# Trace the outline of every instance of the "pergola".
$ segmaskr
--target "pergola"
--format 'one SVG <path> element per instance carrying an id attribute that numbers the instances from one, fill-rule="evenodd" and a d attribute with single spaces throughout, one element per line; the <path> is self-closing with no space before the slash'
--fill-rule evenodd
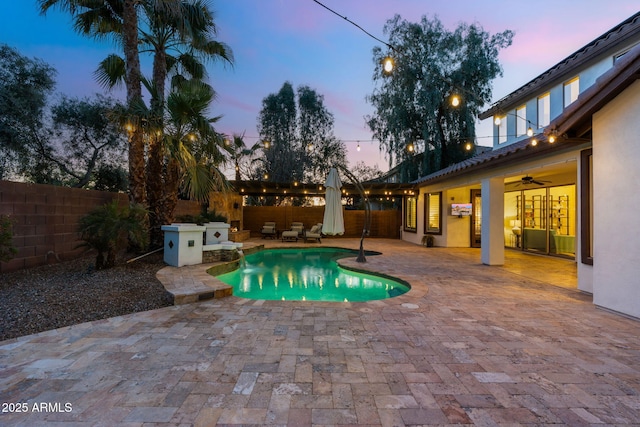
<path id="1" fill-rule="evenodd" d="M 255 196 L 305 197 L 324 196 L 326 191 L 323 183 L 304 183 L 295 181 L 291 182 L 280 183 L 267 181 L 230 181 L 233 187 L 240 195 Z M 360 184 L 366 197 L 399 197 L 417 194 L 416 186 L 406 183 L 366 182 Z M 344 197 L 357 197 L 361 196 L 360 192 L 355 183 L 346 182 L 342 182 L 342 192 Z"/>

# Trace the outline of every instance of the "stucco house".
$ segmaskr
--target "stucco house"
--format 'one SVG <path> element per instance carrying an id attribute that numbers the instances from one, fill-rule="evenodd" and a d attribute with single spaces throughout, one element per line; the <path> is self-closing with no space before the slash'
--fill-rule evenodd
<path id="1" fill-rule="evenodd" d="M 574 259 L 577 263 L 578 289 L 592 294 L 595 305 L 631 316 L 640 318 L 640 130 L 640 13 L 637 13 L 578 50 L 526 84 L 504 97 L 480 115 L 480 119 L 494 119 L 493 149 L 416 181 L 418 195 L 405 198 L 403 210 L 404 223 L 402 236 L 404 240 L 420 244 L 426 235 L 433 235 L 437 247 L 480 247 L 481 262 L 488 265 L 504 264 L 506 249 Z"/>

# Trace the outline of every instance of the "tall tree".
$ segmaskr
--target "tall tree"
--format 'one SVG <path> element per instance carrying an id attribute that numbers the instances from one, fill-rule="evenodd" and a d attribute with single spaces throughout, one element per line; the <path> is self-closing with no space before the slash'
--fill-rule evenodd
<path id="1" fill-rule="evenodd" d="M 161 242 L 162 236 L 160 229 L 164 215 L 162 211 L 162 199 L 167 188 L 176 186 L 167 182 L 169 178 L 166 166 L 168 153 L 164 145 L 163 129 L 166 89 L 169 76 L 173 76 L 172 84 L 175 85 L 189 78 L 202 79 L 206 77 L 205 61 L 220 59 L 232 64 L 233 58 L 230 48 L 214 38 L 217 32 L 214 16 L 207 2 L 200 0 L 174 0 L 171 8 L 166 6 L 171 3 L 146 0 L 141 2 L 139 10 L 144 25 L 139 28 L 140 53 L 150 53 L 153 58 L 152 75 L 150 83 L 143 79 L 151 95 L 150 107 L 151 115 L 146 122 L 145 136 L 149 145 L 146 167 L 146 194 L 150 213 L 151 241 L 155 245 Z M 114 53 L 102 61 L 96 73 L 99 82 L 109 89 L 124 80 L 125 60 Z M 119 27 L 113 27 L 113 32 L 118 31 Z"/>
<path id="2" fill-rule="evenodd" d="M 267 180 L 276 182 L 305 181 L 322 182 L 332 166 L 346 165 L 346 147 L 333 134 L 334 118 L 325 106 L 323 97 L 307 85 L 300 86 L 295 93 L 291 82 L 285 82 L 277 94 L 271 94 L 263 99 L 263 106 L 258 119 L 258 129 L 260 137 L 270 145 L 265 149 L 261 170 L 263 176 L 268 176 Z"/>
<path id="3" fill-rule="evenodd" d="M 122 131 L 111 118 L 111 114 L 118 105 L 114 100 L 98 95 L 93 99 L 82 99 L 62 97 L 61 101 L 52 107 L 53 141 L 57 141 L 58 145 L 51 150 L 42 147 L 43 151 L 48 151 L 46 158 L 53 163 L 61 170 L 61 174 L 70 186 L 80 188 L 93 187 L 98 179 L 97 172 L 105 173 L 110 170 L 115 172 L 121 166 L 126 148 L 125 140 Z"/>
<path id="4" fill-rule="evenodd" d="M 147 165 L 147 193 L 151 218 L 152 242 L 157 243 L 161 241 L 162 235 L 160 228 L 163 223 L 163 193 L 168 187 L 175 188 L 177 183 L 169 182 L 172 176 L 165 167 L 167 151 L 162 138 L 165 92 L 167 77 L 170 73 L 174 76 L 173 82 L 174 86 L 187 78 L 203 79 L 207 73 L 202 61 L 221 59 L 229 63 L 234 62 L 230 48 L 214 38 L 217 32 L 214 15 L 206 2 L 199 0 L 194 1 L 179 1 L 176 10 L 158 9 L 154 2 L 145 2 L 142 9 L 149 27 L 141 30 L 140 39 L 143 52 L 150 52 L 153 56 L 153 63 L 151 109 L 158 131 L 149 133 L 149 155 Z"/>
<path id="5" fill-rule="evenodd" d="M 31 154 L 34 140 L 45 137 L 42 133 L 44 126 L 47 100 L 55 88 L 55 69 L 40 60 L 26 57 L 20 54 L 17 50 L 6 45 L 0 45 L 0 179 L 4 179 L 38 169 L 34 158 Z"/>
<path id="6" fill-rule="evenodd" d="M 55 84 L 53 77 L 56 71 L 44 62 L 22 56 L 19 52 L 7 46 L 0 46 L 0 153 L 0 178 L 5 177 L 8 172 L 27 181 L 88 188 L 107 184 L 104 179 L 118 170 L 123 159 L 124 141 L 121 130 L 109 119 L 110 114 L 117 105 L 115 101 L 101 96 L 81 100 L 64 96 L 49 109 L 47 105 Z"/>
<path id="7" fill-rule="evenodd" d="M 305 180 L 322 182 L 328 173 L 331 167 L 346 166 L 346 146 L 333 135 L 334 117 L 324 105 L 324 97 L 308 86 L 304 85 L 297 88 L 298 110 L 298 133 L 301 147 L 303 151 L 304 176 Z"/>
<path id="8" fill-rule="evenodd" d="M 303 169 L 299 157 L 300 148 L 296 135 L 296 121 L 297 111 L 293 87 L 290 82 L 285 82 L 277 94 L 269 94 L 262 102 L 262 107 L 258 120 L 258 131 L 265 144 L 264 160 L 261 172 L 266 175 L 268 180 L 276 182 L 286 182 L 292 180 L 303 180 Z"/>
<path id="9" fill-rule="evenodd" d="M 108 0 L 89 2 L 82 0 L 37 0 L 41 13 L 45 14 L 51 8 L 57 7 L 63 11 L 71 14 L 74 19 L 74 27 L 79 33 L 99 38 L 116 35 L 116 39 L 121 41 L 125 59 L 124 63 L 127 104 L 132 108 L 142 101 L 141 70 L 138 47 L 138 14 L 137 9 L 139 0 Z M 138 119 L 133 116 L 129 134 L 128 162 L 129 166 L 129 194 L 131 202 L 146 204 L 145 178 L 145 149 L 143 132 Z M 155 0 L 160 4 L 164 4 L 169 0 Z"/>
<path id="10" fill-rule="evenodd" d="M 96 73 L 98 81 L 109 88 L 125 81 L 130 111 L 147 111 L 142 102 L 140 84 L 144 82 L 151 95 L 151 114 L 143 118 L 134 114 L 129 125 L 131 194 L 139 194 L 138 177 L 145 183 L 143 196 L 149 207 L 152 243 L 156 245 L 161 236 L 160 227 L 167 214 L 162 211 L 164 193 L 167 188 L 175 188 L 175 183 L 168 182 L 174 174 L 168 173 L 167 164 L 170 156 L 164 143 L 164 124 L 166 88 L 168 76 L 173 75 L 173 87 L 190 78 L 204 79 L 207 75 L 204 61 L 220 59 L 232 64 L 233 57 L 230 48 L 215 39 L 217 29 L 209 3 L 204 0 L 138 0 L 132 9 L 126 0 L 99 0 L 92 2 L 81 2 L 84 9 L 75 10 L 75 26 L 81 33 L 112 38 L 123 46 L 124 58 L 112 54 L 101 63 Z M 152 77 L 149 83 L 140 73 L 139 53 L 151 53 L 153 57 Z M 80 1 L 39 0 L 46 3 L 72 3 L 78 9 Z M 132 74 L 137 80 L 137 92 L 132 97 L 130 89 Z M 135 31 L 136 53 L 129 52 L 128 41 L 134 40 L 133 33 Z M 149 144 L 145 175 L 145 141 Z M 137 64 L 137 70 L 131 70 L 131 64 Z"/>
<path id="11" fill-rule="evenodd" d="M 390 165 L 401 164 L 403 176 L 408 180 L 436 171 L 474 154 L 464 148 L 467 142 L 475 140 L 475 119 L 483 105 L 491 101 L 491 81 L 503 73 L 498 60 L 498 51 L 511 45 L 513 32 L 508 30 L 491 36 L 478 24 L 461 24 L 453 31 L 448 31 L 437 18 L 429 19 L 424 15 L 419 23 L 411 23 L 396 15 L 385 24 L 384 33 L 388 35 L 389 43 L 393 48 L 391 52 L 385 52 L 379 47 L 374 48 L 373 57 L 375 66 L 373 78 L 376 88 L 367 99 L 375 108 L 374 114 L 366 117 L 367 124 L 389 158 Z M 383 59 L 389 55 L 395 56 L 395 69 L 389 74 L 383 73 Z M 456 108 L 450 101 L 455 94 L 462 100 Z M 415 152 L 424 153 L 416 157 Z"/>

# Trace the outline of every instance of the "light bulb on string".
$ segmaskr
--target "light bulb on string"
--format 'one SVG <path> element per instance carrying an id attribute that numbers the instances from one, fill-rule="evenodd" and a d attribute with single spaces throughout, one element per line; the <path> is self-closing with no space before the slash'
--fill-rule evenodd
<path id="1" fill-rule="evenodd" d="M 388 75 L 392 73 L 395 67 L 395 63 L 392 57 L 388 56 L 383 59 L 382 64 L 383 68 L 383 72 Z"/>

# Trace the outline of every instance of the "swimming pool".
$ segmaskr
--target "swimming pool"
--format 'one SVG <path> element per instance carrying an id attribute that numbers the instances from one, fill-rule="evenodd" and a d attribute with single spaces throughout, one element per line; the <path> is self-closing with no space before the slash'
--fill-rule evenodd
<path id="1" fill-rule="evenodd" d="M 249 299 L 347 302 L 376 300 L 394 297 L 406 293 L 410 288 L 408 284 L 390 278 L 348 270 L 338 266 L 336 260 L 345 257 L 355 257 L 358 253 L 347 249 L 329 248 L 309 248 L 307 249 L 269 249 L 246 256 L 244 266 L 234 271 L 217 276 L 222 281 L 232 286 L 234 295 Z"/>

